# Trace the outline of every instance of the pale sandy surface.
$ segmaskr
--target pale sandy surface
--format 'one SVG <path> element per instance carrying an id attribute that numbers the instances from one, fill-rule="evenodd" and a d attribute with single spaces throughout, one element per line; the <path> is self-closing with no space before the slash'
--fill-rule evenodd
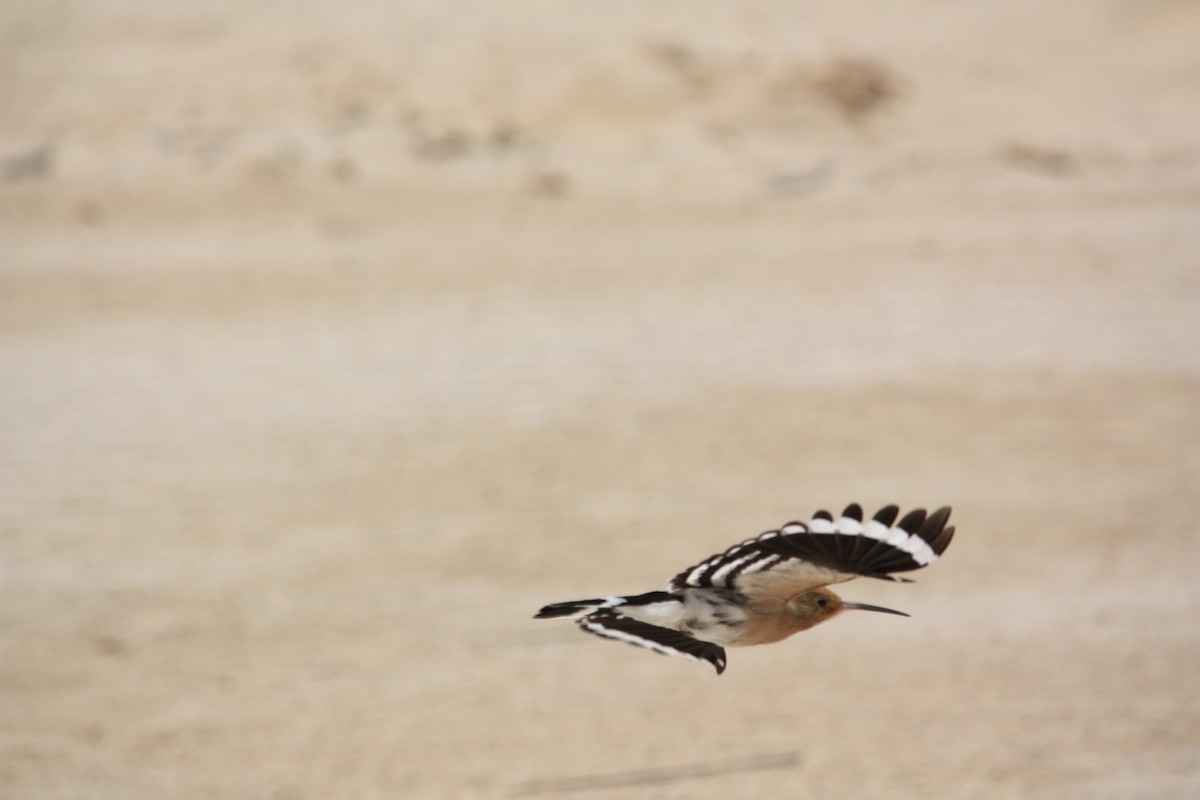
<path id="1" fill-rule="evenodd" d="M 16 798 L 948 798 L 1180 798 L 1200 796 L 1200 10 L 1198 2 L 711 2 L 137 3 L 27 1 L 0 5 L 3 392 L 0 796 Z M 851 615 L 780 645 L 732 652 L 728 673 L 582 636 L 569 625 L 528 619 L 543 602 L 658 587 L 677 570 L 747 535 L 849 500 L 954 506 L 960 535 L 946 557 L 911 586 L 847 584 L 844 596 L 906 609 L 914 618 Z"/>

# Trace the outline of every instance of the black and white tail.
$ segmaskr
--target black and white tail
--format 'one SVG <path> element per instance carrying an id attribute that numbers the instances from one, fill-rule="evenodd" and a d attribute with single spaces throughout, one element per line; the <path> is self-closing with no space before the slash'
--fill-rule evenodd
<path id="1" fill-rule="evenodd" d="M 573 616 L 582 612 L 589 611 L 604 607 L 609 601 L 621 598 L 613 598 L 609 599 L 596 599 L 560 602 L 547 605 L 542 608 L 536 613 L 535 618 L 540 619 Z"/>
<path id="2" fill-rule="evenodd" d="M 634 606 L 642 606 L 669 601 L 678 601 L 678 597 L 670 592 L 664 591 L 654 591 L 638 595 L 559 602 L 550 604 L 540 609 L 534 617 L 539 619 L 572 616 L 601 609 L 609 609 L 627 605 Z"/>
<path id="3" fill-rule="evenodd" d="M 724 648 L 714 643 L 698 640 L 682 632 L 650 624 L 624 616 L 616 610 L 603 608 L 579 618 L 578 624 L 582 630 L 597 636 L 620 641 L 665 655 L 677 655 L 699 662 L 707 662 L 720 674 L 725 670 L 727 661 Z"/>
<path id="4" fill-rule="evenodd" d="M 548 605 L 539 610 L 534 618 L 548 618 L 578 616 L 577 623 L 582 630 L 597 636 L 621 641 L 667 655 L 680 655 L 692 660 L 708 662 L 720 673 L 726 666 L 725 649 L 713 643 L 699 641 L 675 628 L 678 618 L 685 610 L 685 603 L 679 594 L 668 591 L 653 591 L 638 595 L 559 602 Z M 634 618 L 647 614 L 671 627 L 664 627 Z"/>

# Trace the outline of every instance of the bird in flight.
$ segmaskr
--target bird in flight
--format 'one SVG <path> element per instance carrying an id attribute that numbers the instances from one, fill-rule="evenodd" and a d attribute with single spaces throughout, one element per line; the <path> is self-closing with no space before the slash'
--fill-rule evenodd
<path id="1" fill-rule="evenodd" d="M 867 610 L 909 616 L 900 611 L 845 600 L 826 587 L 858 577 L 912 582 L 892 574 L 915 570 L 931 564 L 949 547 L 955 528 L 946 524 L 952 510 L 946 506 L 928 515 L 924 509 L 913 510 L 898 521 L 899 507 L 892 505 L 882 508 L 866 523 L 860 504 L 850 504 L 836 520 L 828 511 L 818 511 L 808 523 L 792 522 L 731 547 L 677 574 L 666 589 L 637 595 L 561 602 L 544 606 L 534 618 L 576 617 L 580 629 L 595 635 L 711 664 L 719 675 L 727 666 L 725 647 L 739 647 L 773 643 L 810 628 L 846 610 Z"/>

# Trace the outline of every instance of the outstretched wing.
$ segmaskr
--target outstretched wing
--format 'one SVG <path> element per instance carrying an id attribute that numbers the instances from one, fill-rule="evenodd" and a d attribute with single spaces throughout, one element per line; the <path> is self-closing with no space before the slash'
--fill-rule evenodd
<path id="1" fill-rule="evenodd" d="M 823 586 L 861 576 L 904 581 L 890 573 L 911 571 L 931 564 L 945 551 L 953 536 L 954 528 L 945 526 L 952 509 L 944 507 L 928 516 L 923 508 L 910 512 L 897 523 L 898 506 L 886 506 L 864 524 L 862 507 L 852 503 L 836 520 L 826 511 L 818 511 L 808 523 L 793 522 L 732 547 L 676 575 L 669 585 L 674 591 L 689 587 L 716 587 L 764 596 L 787 598 Z"/>
<path id="2" fill-rule="evenodd" d="M 587 615 L 578 620 L 579 627 L 589 633 L 643 647 L 665 655 L 680 655 L 695 661 L 704 661 L 713 665 L 719 675 L 726 668 L 726 654 L 722 647 L 712 643 L 699 641 L 683 633 L 625 617 L 609 609 L 603 609 Z"/>

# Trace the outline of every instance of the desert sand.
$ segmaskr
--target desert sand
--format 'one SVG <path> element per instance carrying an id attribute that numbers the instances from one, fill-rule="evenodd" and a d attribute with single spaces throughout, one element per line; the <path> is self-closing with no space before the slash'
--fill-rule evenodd
<path id="1" fill-rule="evenodd" d="M 0 796 L 14 800 L 129 798 L 946 798 L 1190 798 L 1200 794 L 1200 4 L 1191 0 L 979 3 L 709 2 L 82 2 L 25 0 L 0 7 L 0 348 L 3 360 L 0 444 Z M 567 622 L 530 619 L 545 602 L 659 588 L 679 569 L 769 527 L 852 502 L 953 508 L 959 534 L 944 558 L 909 585 L 854 580 L 839 593 L 913 615 L 851 614 L 775 646 L 732 650 L 727 672 L 583 635 Z"/>

